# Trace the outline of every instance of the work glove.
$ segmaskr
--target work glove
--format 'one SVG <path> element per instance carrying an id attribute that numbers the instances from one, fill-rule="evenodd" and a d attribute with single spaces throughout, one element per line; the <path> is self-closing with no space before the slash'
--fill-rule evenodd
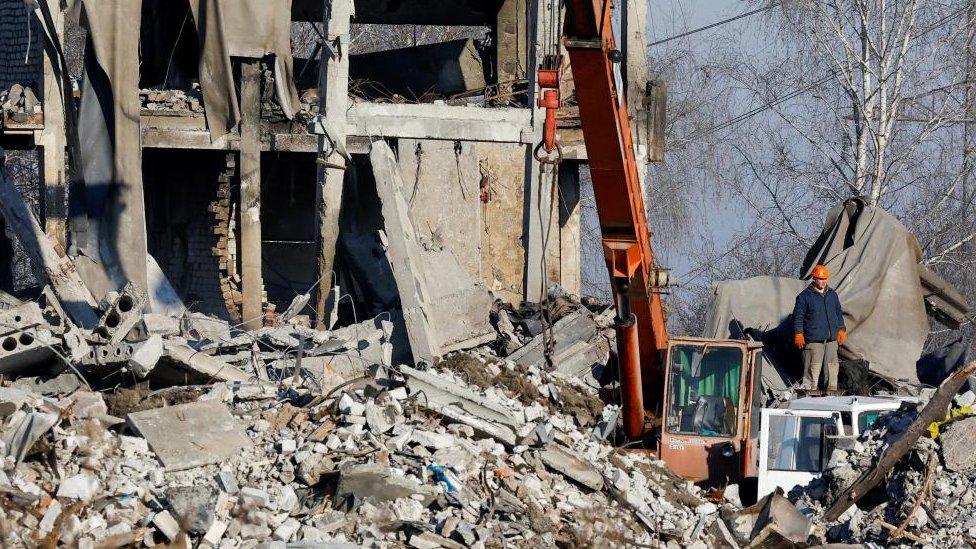
<path id="1" fill-rule="evenodd" d="M 846 341 L 846 330 L 841 328 L 838 332 L 837 340 L 839 345 L 844 345 Z"/>
<path id="2" fill-rule="evenodd" d="M 805 339 L 803 333 L 796 333 L 794 337 L 794 342 L 795 346 L 799 349 L 803 349 L 805 346 Z"/>

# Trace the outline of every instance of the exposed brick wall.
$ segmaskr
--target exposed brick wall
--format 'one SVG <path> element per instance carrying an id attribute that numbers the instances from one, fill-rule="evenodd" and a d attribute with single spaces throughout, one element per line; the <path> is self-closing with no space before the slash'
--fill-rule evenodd
<path id="1" fill-rule="evenodd" d="M 171 265 L 171 270 L 183 270 L 182 276 L 184 300 L 199 302 L 192 309 L 216 315 L 222 318 L 228 318 L 228 313 L 223 300 L 217 259 L 212 251 L 218 239 L 214 232 L 214 222 L 212 217 L 206 215 L 206 205 L 198 203 L 194 205 L 194 210 L 201 213 L 193 218 L 186 228 L 186 250 L 184 262 L 179 265 L 175 264 Z"/>
<path id="2" fill-rule="evenodd" d="M 28 84 L 38 93 L 42 72 L 42 58 L 43 52 L 40 28 L 32 13 L 28 11 L 23 0 L 0 0 L 0 90 L 8 90 L 12 84 Z"/>
<path id="3" fill-rule="evenodd" d="M 224 155 L 207 151 L 193 151 L 146 149 L 144 153 L 144 181 L 147 209 L 147 233 L 150 251 L 186 305 L 193 310 L 229 319 L 222 293 L 218 259 L 212 253 L 218 241 L 213 214 L 208 211 L 209 204 L 216 199 L 217 179 L 224 167 Z"/>

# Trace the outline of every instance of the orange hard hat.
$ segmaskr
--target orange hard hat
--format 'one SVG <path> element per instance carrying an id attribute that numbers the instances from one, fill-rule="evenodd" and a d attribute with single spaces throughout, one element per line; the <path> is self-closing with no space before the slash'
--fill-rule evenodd
<path id="1" fill-rule="evenodd" d="M 825 280 L 829 278 L 829 270 L 823 265 L 816 265 L 812 271 L 812 277 L 815 279 L 820 279 Z"/>

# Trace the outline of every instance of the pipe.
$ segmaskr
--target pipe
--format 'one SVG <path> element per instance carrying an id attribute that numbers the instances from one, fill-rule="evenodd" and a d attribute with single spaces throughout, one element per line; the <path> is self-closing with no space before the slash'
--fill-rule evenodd
<path id="1" fill-rule="evenodd" d="M 620 381 L 623 398 L 623 406 L 624 428 L 626 436 L 630 438 L 640 437 L 644 431 L 644 413 L 637 325 L 637 318 L 632 313 L 628 322 L 617 322 L 618 362 L 620 366 Z"/>
<path id="2" fill-rule="evenodd" d="M 616 325 L 618 360 L 623 409 L 624 429 L 626 436 L 630 438 L 637 438 L 644 434 L 644 412 L 637 323 L 637 317 L 632 312 L 630 299 L 629 280 L 617 280 L 617 306 L 618 316 Z"/>

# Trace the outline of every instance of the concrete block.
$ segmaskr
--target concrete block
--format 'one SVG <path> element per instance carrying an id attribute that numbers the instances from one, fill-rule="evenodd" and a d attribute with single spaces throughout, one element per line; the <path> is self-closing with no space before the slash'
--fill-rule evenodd
<path id="1" fill-rule="evenodd" d="M 279 450 L 281 454 L 289 454 L 295 452 L 297 448 L 297 442 L 293 439 L 282 439 L 279 443 Z"/>
<path id="2" fill-rule="evenodd" d="M 261 508 L 267 508 L 270 502 L 270 495 L 264 490 L 252 487 L 245 487 L 240 490 L 241 498 L 244 501 Z"/>
<path id="3" fill-rule="evenodd" d="M 178 523 L 170 513 L 169 511 L 163 511 L 153 516 L 152 523 L 169 541 L 174 541 L 179 534 L 180 530 L 180 527 Z"/>
<path id="4" fill-rule="evenodd" d="M 365 409 L 365 417 L 367 425 L 373 434 L 383 434 L 390 430 L 397 422 L 397 415 L 393 407 L 381 405 L 371 401 L 366 404 Z"/>
<path id="5" fill-rule="evenodd" d="M 439 449 L 450 448 L 458 443 L 454 436 L 444 433 L 437 433 L 416 429 L 411 433 L 410 438 L 412 442 L 420 444 L 428 448 Z"/>
<path id="6" fill-rule="evenodd" d="M 121 435 L 118 438 L 120 444 L 119 448 L 126 456 L 130 456 L 133 454 L 144 454 L 149 452 L 148 444 L 144 438 Z"/>
<path id="7" fill-rule="evenodd" d="M 299 500 L 295 490 L 288 485 L 286 485 L 281 488 L 279 496 L 276 499 L 277 508 L 281 511 L 286 513 L 290 513 L 299 505 Z"/>
<path id="8" fill-rule="evenodd" d="M 365 412 L 366 408 L 365 405 L 355 400 L 348 393 L 343 393 L 338 402 L 338 408 L 341 413 L 348 416 L 362 416 Z"/>
<path id="9" fill-rule="evenodd" d="M 251 445 L 241 426 L 222 403 L 213 401 L 204 401 L 132 413 L 127 418 L 129 425 L 144 437 L 167 471 L 176 471 L 213 463 L 222 463 Z"/>
<path id="10" fill-rule="evenodd" d="M 192 534 L 204 534 L 212 526 L 217 502 L 217 492 L 214 487 L 204 486 L 171 487 L 166 492 L 167 499 L 173 512 L 183 526 Z"/>
<path id="11" fill-rule="evenodd" d="M 0 320 L 0 374 L 15 374 L 23 372 L 54 357 L 54 353 L 48 347 L 57 343 L 48 329 L 40 327 L 47 324 L 42 318 L 38 320 L 34 318 L 35 303 L 29 303 L 10 311 L 5 311 L 2 316 L 4 320 Z"/>
<path id="12" fill-rule="evenodd" d="M 580 484 L 592 490 L 601 490 L 604 486 L 603 476 L 590 464 L 576 457 L 570 450 L 555 444 L 551 444 L 539 453 L 541 460 L 547 467 Z"/>
<path id="13" fill-rule="evenodd" d="M 80 419 L 96 418 L 106 416 L 108 413 L 107 406 L 101 394 L 89 392 L 88 391 L 76 393 L 70 397 L 73 414 Z"/>
<path id="14" fill-rule="evenodd" d="M 301 526 L 299 522 L 292 518 L 288 518 L 277 528 L 275 530 L 272 537 L 277 541 L 287 542 L 291 540 L 299 530 Z"/>
<path id="15" fill-rule="evenodd" d="M 132 354 L 129 360 L 129 367 L 131 371 L 141 378 L 145 378 L 150 373 L 164 353 L 162 337 L 157 334 L 152 334 L 147 340 L 134 345 Z"/>
<path id="16" fill-rule="evenodd" d="M 88 501 L 100 492 L 101 488 L 99 481 L 92 473 L 83 470 L 83 472 L 63 480 L 59 486 L 57 493 L 57 497 L 62 498 L 67 498 Z"/>
<path id="17" fill-rule="evenodd" d="M 130 359 L 134 349 L 133 345 L 123 341 L 115 343 L 97 344 L 90 345 L 90 350 L 88 355 L 82 358 L 80 362 L 87 366 L 94 366 L 111 365 L 125 363 Z"/>
<path id="18" fill-rule="evenodd" d="M 207 531 L 200 543 L 199 547 L 207 549 L 214 549 L 218 547 L 228 527 L 228 523 L 221 521 L 215 521 Z"/>
<path id="19" fill-rule="evenodd" d="M 122 292 L 106 298 L 105 311 L 94 331 L 95 334 L 105 339 L 106 343 L 119 344 L 142 319 L 142 314 L 148 298 L 146 294 L 134 284 L 128 283 Z"/>

